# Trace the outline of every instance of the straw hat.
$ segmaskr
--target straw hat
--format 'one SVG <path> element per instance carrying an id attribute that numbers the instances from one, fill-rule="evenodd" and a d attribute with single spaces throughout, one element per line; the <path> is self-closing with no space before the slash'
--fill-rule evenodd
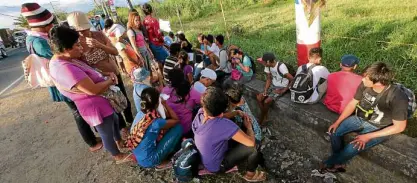
<path id="1" fill-rule="evenodd" d="M 72 27 L 77 31 L 81 31 L 86 30 L 91 28 L 91 25 L 89 20 L 85 13 L 79 11 L 75 11 L 75 12 L 70 13 L 67 18 L 68 24 Z"/>

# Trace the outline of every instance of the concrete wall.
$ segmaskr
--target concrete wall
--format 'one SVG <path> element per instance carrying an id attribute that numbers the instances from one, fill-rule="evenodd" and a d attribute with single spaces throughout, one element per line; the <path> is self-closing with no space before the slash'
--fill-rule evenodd
<path id="1" fill-rule="evenodd" d="M 275 102 L 270 112 L 271 123 L 267 124 L 270 134 L 266 134 L 266 138 L 261 149 L 265 153 L 266 165 L 271 173 L 278 177 L 285 177 L 291 181 L 317 182 L 309 177 L 311 170 L 318 168 L 318 162 L 327 157 L 330 150 L 330 145 L 326 132 L 329 126 L 337 119 L 338 115 L 328 110 L 324 105 L 320 104 L 308 105 L 296 104 L 290 101 L 289 93 Z M 338 174 L 338 179 L 342 182 L 417 182 L 417 140 L 404 135 L 395 135 L 386 142 L 367 151 L 354 158 L 348 165 L 346 173 Z M 256 94 L 263 90 L 264 82 L 259 80 L 253 80 L 245 85 L 245 98 L 249 104 L 254 115 L 258 116 L 260 112 L 256 102 Z"/>

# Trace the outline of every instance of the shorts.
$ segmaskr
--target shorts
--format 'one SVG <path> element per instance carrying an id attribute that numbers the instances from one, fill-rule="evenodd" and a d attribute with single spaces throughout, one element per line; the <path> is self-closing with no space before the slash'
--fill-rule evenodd
<path id="1" fill-rule="evenodd" d="M 274 91 L 277 89 L 282 89 L 285 87 L 272 86 L 274 85 L 270 86 L 268 90 L 267 91 L 267 96 L 273 99 L 275 99 L 283 95 L 280 94 L 276 94 Z"/>
<path id="2" fill-rule="evenodd" d="M 165 46 L 157 46 L 151 43 L 150 42 L 150 47 L 157 62 L 162 63 L 162 65 L 165 61 L 165 60 L 169 55 L 168 51 L 163 47 Z"/>

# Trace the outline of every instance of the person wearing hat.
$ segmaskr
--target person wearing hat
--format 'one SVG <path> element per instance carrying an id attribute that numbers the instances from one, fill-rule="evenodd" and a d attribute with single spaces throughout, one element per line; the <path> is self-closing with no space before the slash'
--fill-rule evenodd
<path id="1" fill-rule="evenodd" d="M 341 114 L 346 106 L 353 98 L 357 88 L 360 84 L 363 77 L 353 72 L 357 69 L 360 60 L 354 55 L 348 55 L 344 55 L 341 59 L 340 67 L 342 71 L 335 72 L 330 74 L 327 79 L 328 85 L 327 92 L 323 102 L 329 110 Z"/>
<path id="2" fill-rule="evenodd" d="M 27 48 L 29 53 L 35 54 L 40 57 L 48 59 L 51 59 L 53 55 L 52 50 L 48 42 L 49 41 L 49 37 L 48 33 L 52 28 L 55 21 L 54 17 L 48 10 L 36 3 L 26 3 L 22 5 L 21 14 L 26 18 L 29 24 L 30 29 L 27 33 L 26 42 Z M 82 137 L 86 144 L 91 148 L 88 149 L 92 152 L 95 152 L 99 150 L 103 147 L 102 143 L 98 141 L 93 132 L 88 124 L 81 116 L 74 102 L 69 99 L 61 94 L 56 87 L 48 87 L 48 90 L 53 101 L 55 102 L 59 102 L 63 101 L 68 105 L 73 115 L 77 125 L 77 127 Z"/>
<path id="3" fill-rule="evenodd" d="M 257 100 L 261 110 L 261 114 L 259 122 L 262 125 L 267 118 L 270 105 L 273 101 L 275 99 L 281 96 L 286 92 L 287 92 L 289 88 L 289 84 L 293 81 L 293 77 L 289 71 L 286 65 L 282 62 L 278 61 L 273 53 L 267 53 L 269 52 L 263 54 L 262 58 L 259 61 L 263 62 L 265 66 L 264 72 L 265 72 L 267 76 L 266 84 L 265 82 L 264 92 L 257 95 Z"/>
<path id="4" fill-rule="evenodd" d="M 155 59 L 158 63 L 160 72 L 161 71 L 163 71 L 163 65 L 165 61 L 165 60 L 169 55 L 168 51 L 164 48 L 164 40 L 163 35 L 160 29 L 159 23 L 157 19 L 153 17 L 152 12 L 153 14 L 153 9 L 151 5 L 147 3 L 146 3 L 142 6 L 142 10 L 146 16 L 144 19 L 143 24 L 146 28 L 149 41 L 149 45 L 154 56 L 155 56 Z"/>
<path id="5" fill-rule="evenodd" d="M 91 25 L 87 17 L 84 13 L 79 11 L 76 11 L 69 14 L 67 18 L 68 24 L 72 27 L 78 32 L 80 36 L 79 40 L 81 45 L 83 49 L 81 60 L 85 62 L 92 67 L 97 69 L 105 73 L 114 73 L 119 81 L 117 85 L 125 96 L 128 99 L 121 75 L 117 67 L 116 62 L 113 56 L 118 55 L 118 50 L 113 46 L 111 42 L 102 32 L 98 31 L 90 31 Z M 126 122 L 133 122 L 133 115 L 131 111 L 131 104 L 129 100 L 127 100 L 127 108 L 123 112 L 125 118 L 123 118 L 122 114 L 118 112 L 119 120 L 120 120 L 119 124 L 124 136 L 127 134 Z"/>
<path id="6" fill-rule="evenodd" d="M 211 69 L 207 68 L 205 68 L 205 69 L 201 71 L 201 75 L 199 80 L 194 83 L 193 88 L 200 93 L 204 93 L 206 91 L 207 87 L 212 86 L 215 81 L 216 81 L 217 77 L 217 76 L 216 72 Z"/>

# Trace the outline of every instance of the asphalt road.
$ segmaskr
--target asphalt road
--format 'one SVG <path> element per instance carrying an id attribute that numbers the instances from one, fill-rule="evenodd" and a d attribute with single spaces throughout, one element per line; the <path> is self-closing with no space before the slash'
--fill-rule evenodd
<path id="1" fill-rule="evenodd" d="M 22 62 L 28 55 L 28 53 L 25 48 L 19 48 L 19 49 L 8 51 L 8 57 L 4 58 L 0 58 L 0 95 L 4 94 L 11 90 L 11 89 L 22 81 L 24 80 L 22 76 L 23 76 Z"/>

